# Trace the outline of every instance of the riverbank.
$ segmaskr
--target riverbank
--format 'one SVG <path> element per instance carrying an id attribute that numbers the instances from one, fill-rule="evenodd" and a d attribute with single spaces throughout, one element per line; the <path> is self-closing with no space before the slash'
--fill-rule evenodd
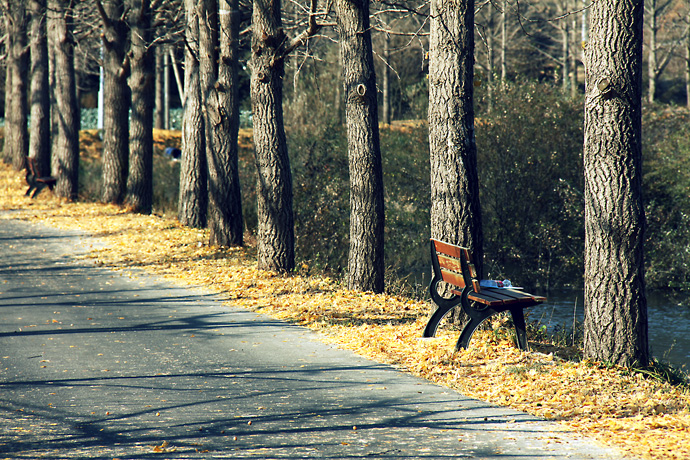
<path id="1" fill-rule="evenodd" d="M 464 394 L 554 420 L 572 430 L 593 436 L 628 453 L 652 459 L 690 459 L 690 394 L 682 389 L 622 369 L 610 368 L 595 363 L 569 361 L 558 357 L 558 350 L 545 344 L 532 343 L 533 352 L 521 352 L 512 345 L 509 332 L 498 319 L 492 323 L 493 330 L 476 334 L 469 349 L 453 355 L 452 350 L 458 331 L 441 331 L 437 339 L 419 340 L 430 309 L 429 303 L 392 296 L 361 293 L 345 290 L 331 279 L 298 275 L 281 276 L 256 270 L 254 248 L 214 248 L 207 245 L 207 231 L 183 228 L 174 219 L 130 214 L 123 208 L 95 203 L 65 203 L 46 191 L 33 200 L 24 196 L 25 187 L 23 175 L 0 163 L 0 210 L 12 210 L 12 218 L 33 220 L 61 228 L 81 229 L 102 238 L 106 247 L 93 249 L 90 255 L 100 265 L 119 270 L 140 269 L 163 275 L 181 283 L 207 286 L 225 297 L 229 302 L 320 331 L 325 340 L 459 391 Z"/>

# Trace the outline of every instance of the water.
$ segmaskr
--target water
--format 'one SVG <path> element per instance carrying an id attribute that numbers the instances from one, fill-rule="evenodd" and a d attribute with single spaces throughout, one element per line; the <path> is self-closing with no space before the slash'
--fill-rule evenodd
<path id="1" fill-rule="evenodd" d="M 672 298 L 656 293 L 648 293 L 648 323 L 650 348 L 653 356 L 683 369 L 690 372 L 690 296 L 679 298 Z M 550 293 L 548 297 L 548 303 L 528 309 L 528 321 L 537 321 L 546 326 L 548 331 L 564 330 L 572 332 L 574 317 L 581 326 L 583 319 L 584 313 L 582 292 Z"/>

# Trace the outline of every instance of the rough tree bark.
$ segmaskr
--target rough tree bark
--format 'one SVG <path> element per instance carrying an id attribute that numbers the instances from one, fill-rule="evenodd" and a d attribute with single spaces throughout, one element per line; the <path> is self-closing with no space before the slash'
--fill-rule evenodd
<path id="1" fill-rule="evenodd" d="M 239 246 L 243 244 L 243 223 L 238 161 L 239 104 L 237 89 L 238 81 L 238 59 L 239 17 L 238 0 L 206 0 L 213 13 L 220 12 L 214 30 L 219 27 L 219 34 L 200 34 L 207 35 L 202 55 L 202 69 L 208 68 L 208 74 L 215 78 L 204 85 L 206 144 L 208 170 L 209 204 L 208 224 L 210 232 L 210 244 L 222 246 Z M 214 15 L 208 13 L 208 18 L 213 22 Z"/>
<path id="2" fill-rule="evenodd" d="M 41 172 L 47 173 L 50 169 L 50 103 L 48 73 L 48 57 L 46 17 L 46 0 L 32 0 L 29 4 L 31 15 L 31 73 L 31 94 L 30 98 L 31 108 L 31 127 L 29 143 L 29 155 L 36 159 Z"/>
<path id="3" fill-rule="evenodd" d="M 431 174 L 431 237 L 470 248 L 475 257 L 475 263 L 480 274 L 482 273 L 483 250 L 483 238 L 474 127 L 473 90 L 474 58 L 474 2 L 470 0 L 443 1 L 433 0 L 431 4 L 431 29 L 429 59 L 429 131 Z"/>
<path id="4" fill-rule="evenodd" d="M 626 366 L 646 366 L 649 362 L 646 301 L 643 262 L 644 212 L 641 200 L 641 119 L 643 0 L 622 0 L 614 2 L 595 2 L 590 9 L 590 37 L 586 51 L 586 85 L 584 163 L 585 177 L 585 293 L 584 348 L 585 356 L 595 360 Z"/>
<path id="5" fill-rule="evenodd" d="M 253 129 L 255 158 L 258 172 L 257 191 L 257 200 L 258 226 L 257 230 L 258 250 L 258 265 L 260 269 L 282 272 L 291 271 L 294 267 L 294 226 L 292 180 L 284 127 L 282 103 L 283 95 L 284 49 L 286 38 L 282 25 L 280 0 L 254 0 L 252 16 L 252 54 L 250 62 L 251 76 L 250 85 L 253 115 Z"/>
<path id="6" fill-rule="evenodd" d="M 55 81 L 53 90 L 57 119 L 57 138 L 55 142 L 55 150 L 52 157 L 52 174 L 57 180 L 55 188 L 56 195 L 67 199 L 74 200 L 78 197 L 79 161 L 79 140 L 80 118 L 76 88 L 76 79 L 74 57 L 74 38 L 72 33 L 73 15 L 73 0 L 51 0 L 48 6 L 50 34 L 52 33 L 55 46 Z"/>
<path id="7" fill-rule="evenodd" d="M 10 127 L 10 122 L 12 107 L 12 75 L 13 71 L 9 61 L 11 57 L 9 51 L 6 54 L 5 76 L 4 101 L 4 117 L 5 123 L 3 145 L 3 159 L 6 163 L 11 164 L 12 158 L 11 151 L 12 139 L 11 139 L 13 131 Z M 9 30 L 11 26 L 11 18 L 8 9 L 7 3 L 4 1 L 2 5 L 3 9 L 5 30 Z M 13 36 L 10 34 L 6 34 L 4 42 L 6 51 L 12 48 Z"/>
<path id="8" fill-rule="evenodd" d="M 350 240 L 348 264 L 348 285 L 350 289 L 379 292 L 384 290 L 384 212 L 383 179 L 378 124 L 377 92 L 369 22 L 369 0 L 336 0 L 334 4 L 340 38 L 341 61 L 343 68 L 346 119 L 348 136 L 348 149 L 350 184 Z"/>
<path id="9" fill-rule="evenodd" d="M 129 118 L 130 102 L 127 84 L 130 66 L 127 51 L 129 46 L 127 25 L 124 16 L 126 10 L 124 0 L 110 0 L 103 6 L 99 0 L 97 4 L 103 25 L 103 31 L 101 37 L 103 45 L 104 91 L 103 101 L 104 105 L 102 167 L 102 202 L 120 204 L 125 201 L 129 163 Z"/>
<path id="10" fill-rule="evenodd" d="M 156 46 L 155 51 L 155 90 L 154 129 L 165 129 L 165 113 L 164 104 L 165 96 L 164 91 L 165 87 L 164 82 L 164 56 L 166 56 L 166 50 L 161 46 Z"/>
<path id="11" fill-rule="evenodd" d="M 5 3 L 5 9 L 7 29 L 8 44 L 7 53 L 7 67 L 10 78 L 9 95 L 6 99 L 6 103 L 9 110 L 6 114 L 6 125 L 5 132 L 10 134 L 5 140 L 5 156 L 16 170 L 19 171 L 25 168 L 29 145 L 27 92 L 29 63 L 29 48 L 27 44 L 27 33 L 28 19 L 25 2 L 12 0 Z"/>
<path id="12" fill-rule="evenodd" d="M 151 214 L 153 205 L 153 136 L 154 74 L 155 60 L 153 50 L 151 46 L 151 17 L 150 2 L 146 0 L 130 0 L 131 11 L 129 24 L 131 37 L 130 42 L 130 52 L 131 72 L 128 80 L 132 95 L 129 148 L 130 154 L 126 202 L 132 211 L 144 214 Z"/>
<path id="13" fill-rule="evenodd" d="M 205 131 L 201 105 L 201 98 L 199 74 L 199 18 L 196 0 L 185 0 L 186 28 L 185 65 L 184 116 L 182 126 L 182 153 L 180 175 L 180 186 L 178 206 L 178 219 L 184 225 L 195 228 L 202 228 L 206 226 L 207 220 L 207 170 L 205 150 Z"/>

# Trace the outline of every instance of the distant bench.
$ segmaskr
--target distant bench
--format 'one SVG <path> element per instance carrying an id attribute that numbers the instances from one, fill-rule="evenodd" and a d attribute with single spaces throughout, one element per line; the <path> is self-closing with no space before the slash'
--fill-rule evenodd
<path id="1" fill-rule="evenodd" d="M 454 308 L 459 304 L 470 319 L 461 332 L 455 350 L 467 348 L 474 332 L 483 321 L 494 314 L 505 311 L 510 311 L 515 329 L 518 347 L 523 350 L 529 350 L 523 309 L 546 301 L 545 297 L 537 296 L 515 289 L 481 287 L 477 272 L 469 249 L 440 241 L 431 239 L 431 257 L 434 276 L 430 284 L 430 293 L 433 301 L 438 307 L 429 320 L 423 333 L 423 337 L 433 337 L 441 320 Z M 438 285 L 442 281 L 450 285 L 452 295 L 449 299 L 442 297 L 438 291 Z"/>
<path id="2" fill-rule="evenodd" d="M 47 186 L 52 191 L 57 179 L 51 176 L 43 176 L 40 172 L 36 158 L 28 156 L 27 159 L 28 168 L 27 166 L 26 181 L 29 186 L 28 190 L 26 191 L 25 195 L 33 198 L 40 193 L 40 191 Z"/>

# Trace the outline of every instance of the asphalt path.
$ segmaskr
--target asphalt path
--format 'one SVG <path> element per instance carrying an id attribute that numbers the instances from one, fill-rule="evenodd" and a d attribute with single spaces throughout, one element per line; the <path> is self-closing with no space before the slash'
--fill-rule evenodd
<path id="1" fill-rule="evenodd" d="M 147 274 L 107 270 L 80 256 L 100 242 L 88 236 L 21 221 L 0 219 L 0 458 L 243 458 L 518 459 L 620 459 L 624 455 L 577 434 L 564 433 L 559 425 L 473 399 L 319 341 L 318 334 L 247 310 L 222 305 L 219 298 L 202 289 L 183 288 Z"/>

